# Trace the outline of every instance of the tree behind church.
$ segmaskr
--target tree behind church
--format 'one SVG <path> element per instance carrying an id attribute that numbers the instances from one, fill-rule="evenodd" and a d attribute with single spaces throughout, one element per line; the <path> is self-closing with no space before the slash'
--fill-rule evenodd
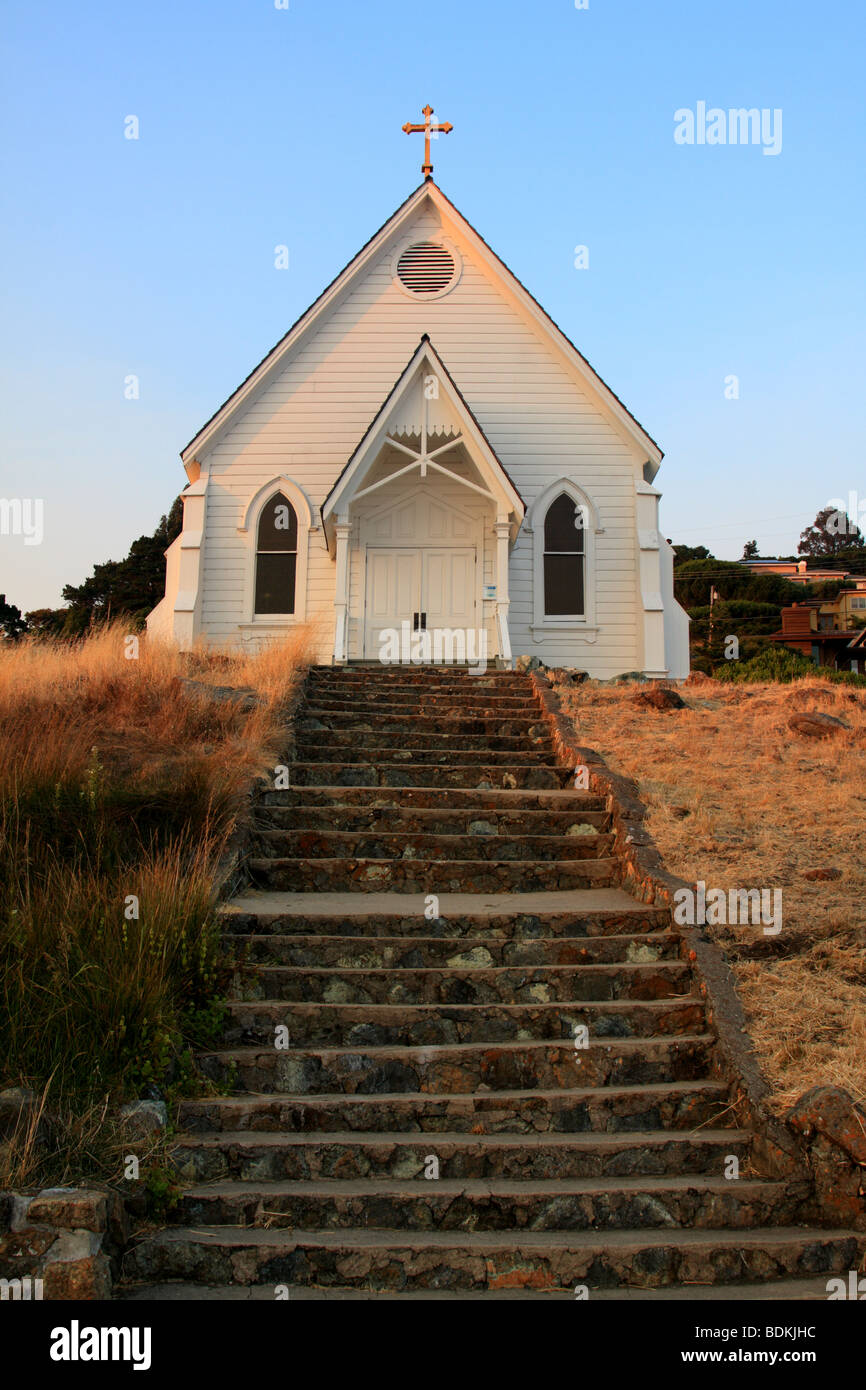
<path id="1" fill-rule="evenodd" d="M 817 557 L 823 560 L 857 560 L 862 564 L 866 543 L 858 525 L 844 513 L 828 505 L 819 512 L 813 524 L 802 532 L 797 553 L 809 557 Z"/>
<path id="2" fill-rule="evenodd" d="M 7 603 L 5 594 L 0 594 L 0 639 L 15 641 L 27 630 L 27 622 L 22 616 L 20 609 L 13 604 Z"/>
<path id="3" fill-rule="evenodd" d="M 167 515 L 163 515 L 153 534 L 140 537 L 132 543 L 126 557 L 119 561 L 110 560 L 95 565 L 92 573 L 81 585 L 65 585 L 61 594 L 67 606 L 56 610 L 47 609 L 35 610 L 26 615 L 31 631 L 41 635 L 76 636 L 103 622 L 122 617 L 138 627 L 163 596 L 165 577 L 164 551 L 180 532 L 182 524 L 182 498 L 177 497 Z"/>

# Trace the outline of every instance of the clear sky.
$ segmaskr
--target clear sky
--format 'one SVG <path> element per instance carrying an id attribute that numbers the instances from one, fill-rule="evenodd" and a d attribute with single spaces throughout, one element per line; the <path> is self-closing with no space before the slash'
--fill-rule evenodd
<path id="1" fill-rule="evenodd" d="M 122 558 L 133 538 L 151 530 L 186 481 L 177 452 L 419 181 L 423 142 L 400 131 L 428 100 L 455 131 L 433 145 L 438 184 L 539 300 L 667 453 L 659 476 L 664 534 L 733 559 L 753 536 L 764 554 L 789 553 L 821 505 L 854 491 L 866 506 L 864 447 L 864 67 L 866 10 L 861 0 L 590 1 L 440 0 L 331 0 L 188 0 L 37 5 L 31 0 L 6 0 L 2 24 L 3 378 L 0 497 L 44 498 L 44 541 L 27 547 L 20 536 L 0 536 L 0 590 L 23 609 L 58 604 L 63 583 L 81 583 L 96 561 Z M 782 151 L 765 155 L 760 145 L 676 144 L 674 112 L 706 107 L 782 110 Z M 274 246 L 289 247 L 289 270 L 274 269 Z M 140 399 L 124 399 L 124 380 L 139 377 Z M 589 247 L 589 269 L 574 268 L 576 245 Z M 129 115 L 139 118 L 139 140 L 123 137 Z M 730 375 L 739 378 L 739 399 L 724 397 Z"/>

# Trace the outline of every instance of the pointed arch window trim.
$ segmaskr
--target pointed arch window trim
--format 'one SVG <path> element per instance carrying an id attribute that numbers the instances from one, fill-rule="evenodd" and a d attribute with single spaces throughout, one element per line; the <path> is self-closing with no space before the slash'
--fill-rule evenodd
<path id="1" fill-rule="evenodd" d="M 544 518 L 543 576 L 545 617 L 575 617 L 582 620 L 585 616 L 585 555 L 584 534 L 586 523 L 586 508 L 582 505 L 576 505 L 571 495 L 562 490 L 550 503 Z"/>
<path id="2" fill-rule="evenodd" d="M 257 528 L 254 616 L 294 616 L 296 595 L 298 527 L 296 512 L 282 490 L 270 496 L 260 511 Z"/>
<path id="3" fill-rule="evenodd" d="M 533 598 L 531 631 L 538 640 L 551 631 L 568 631 L 591 642 L 595 642 L 598 629 L 596 619 L 596 572 L 597 550 L 596 538 L 604 533 L 595 502 L 573 479 L 563 476 L 548 486 L 533 503 L 528 513 L 526 529 L 531 538 L 533 553 Z M 545 601 L 546 577 L 548 568 L 547 557 L 560 553 L 556 549 L 546 550 L 548 512 L 562 494 L 566 495 L 585 519 L 581 530 L 582 550 L 576 549 L 568 553 L 583 554 L 583 611 L 571 613 L 547 613 Z"/>
<path id="4" fill-rule="evenodd" d="M 302 488 L 286 474 L 271 479 L 254 493 L 244 505 L 238 533 L 244 540 L 247 553 L 243 628 L 285 627 L 303 623 L 306 618 L 308 552 L 310 532 L 319 529 L 312 524 L 312 508 Z M 257 591 L 259 587 L 259 555 L 281 553 L 295 556 L 293 610 L 281 612 L 257 611 Z M 283 497 L 293 512 L 296 524 L 295 531 L 290 537 L 296 548 L 260 546 L 260 528 L 268 506 L 279 496 Z"/>

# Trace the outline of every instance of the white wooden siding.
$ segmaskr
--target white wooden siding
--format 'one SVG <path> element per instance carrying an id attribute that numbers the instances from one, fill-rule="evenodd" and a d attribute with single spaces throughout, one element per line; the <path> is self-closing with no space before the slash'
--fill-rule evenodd
<path id="1" fill-rule="evenodd" d="M 570 476 L 594 500 L 603 532 L 596 537 L 597 640 L 591 643 L 572 633 L 532 637 L 532 547 L 529 535 L 520 534 L 510 563 L 510 624 L 513 652 L 536 654 L 549 663 L 581 666 L 602 677 L 641 667 L 642 611 L 638 594 L 634 488 L 643 461 L 633 443 L 593 404 L 560 354 L 525 311 L 506 294 L 449 220 L 443 231 L 459 248 L 464 262 L 459 284 L 443 298 L 426 302 L 405 296 L 391 281 L 392 246 L 386 246 L 365 274 L 300 346 L 277 377 L 261 389 L 210 452 L 198 458 L 209 474 L 203 560 L 202 628 L 210 642 L 229 645 L 239 640 L 239 624 L 247 620 L 248 550 L 256 538 L 236 532 L 246 504 L 258 488 L 285 472 L 307 493 L 316 523 L 320 505 L 426 331 L 527 505 L 559 477 Z M 310 533 L 307 614 L 326 613 L 320 659 L 330 660 L 335 570 L 321 528 Z M 350 613 L 357 618 L 362 604 L 356 537 L 352 536 Z M 418 215 L 411 233 L 421 239 L 437 235 L 439 216 L 429 207 Z M 493 582 L 494 541 L 485 533 L 484 582 Z"/>

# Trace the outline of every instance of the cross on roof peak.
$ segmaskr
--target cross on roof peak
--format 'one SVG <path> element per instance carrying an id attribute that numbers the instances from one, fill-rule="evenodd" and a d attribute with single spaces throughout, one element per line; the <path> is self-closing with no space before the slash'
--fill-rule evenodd
<path id="1" fill-rule="evenodd" d="M 425 133 L 425 152 L 422 172 L 426 178 L 432 175 L 433 167 L 430 156 L 430 143 L 431 135 L 435 138 L 439 132 L 450 133 L 454 126 L 449 122 L 434 124 L 430 122 L 434 109 L 428 104 L 421 110 L 425 118 L 424 124 L 405 123 L 402 128 L 405 133 Z"/>

